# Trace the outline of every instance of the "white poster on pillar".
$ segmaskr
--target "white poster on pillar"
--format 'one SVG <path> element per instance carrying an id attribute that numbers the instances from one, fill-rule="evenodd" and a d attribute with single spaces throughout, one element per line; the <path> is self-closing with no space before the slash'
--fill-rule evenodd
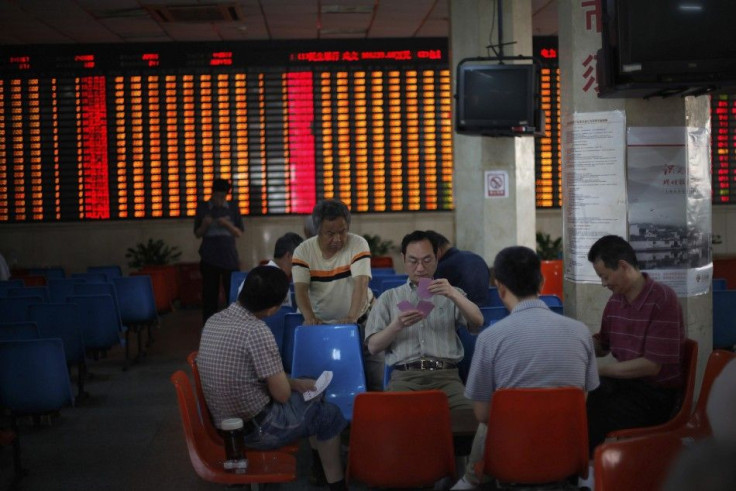
<path id="1" fill-rule="evenodd" d="M 683 127 L 630 127 L 627 132 L 629 240 L 636 252 L 640 267 L 655 280 L 668 284 L 680 296 L 691 296 L 706 293 L 710 287 L 712 278 L 711 236 L 711 187 L 709 157 L 710 136 L 708 129 Z"/>
<path id="2" fill-rule="evenodd" d="M 563 227 L 569 232 L 566 236 L 564 247 L 565 266 L 565 278 L 577 282 L 596 282 L 600 281 L 587 257 L 587 253 L 594 242 L 602 236 L 610 234 L 626 236 L 625 137 L 625 113 L 621 111 L 576 113 L 564 119 L 563 162 Z"/>

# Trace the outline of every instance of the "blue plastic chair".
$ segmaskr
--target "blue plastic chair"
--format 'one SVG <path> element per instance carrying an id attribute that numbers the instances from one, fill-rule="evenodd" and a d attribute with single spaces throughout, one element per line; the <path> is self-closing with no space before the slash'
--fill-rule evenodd
<path id="1" fill-rule="evenodd" d="M 231 274 L 230 286 L 230 290 L 228 296 L 228 305 L 234 302 L 237 298 L 239 289 L 244 280 L 247 275 L 247 271 L 233 271 Z"/>
<path id="2" fill-rule="evenodd" d="M 460 325 L 457 330 L 458 337 L 460 339 L 464 349 L 464 357 L 458 364 L 459 375 L 464 383 L 466 383 L 473 357 L 476 343 L 480 332 L 491 325 L 484 326 L 479 333 L 475 334 L 469 332 L 466 326 Z M 494 319 L 491 324 L 497 322 Z"/>
<path id="3" fill-rule="evenodd" d="M 393 267 L 380 267 L 378 268 L 371 268 L 371 275 L 374 276 L 395 275 L 396 273 Z"/>
<path id="4" fill-rule="evenodd" d="M 544 301 L 546 305 L 550 307 L 555 306 L 561 306 L 563 305 L 562 301 L 558 296 L 551 294 L 542 294 L 538 297 L 543 301 Z"/>
<path id="5" fill-rule="evenodd" d="M 103 265 L 101 266 L 90 266 L 86 269 L 88 273 L 101 273 L 106 276 L 107 280 L 111 282 L 114 278 L 122 277 L 122 270 L 120 266 L 116 265 Z"/>
<path id="6" fill-rule="evenodd" d="M 47 286 L 24 286 L 19 288 L 12 288 L 7 291 L 7 298 L 17 297 L 40 296 L 43 302 L 49 302 L 50 294 Z"/>
<path id="7" fill-rule="evenodd" d="M 0 322 L 0 341 L 22 340 L 37 339 L 41 338 L 39 329 L 35 322 L 27 321 L 22 322 Z"/>
<path id="8" fill-rule="evenodd" d="M 84 389 L 84 382 L 87 372 L 84 341 L 83 339 L 79 307 L 71 303 L 48 303 L 29 306 L 29 317 L 37 326 L 42 338 L 59 338 L 63 343 L 67 366 L 77 366 L 77 376 L 78 398 L 86 395 Z"/>
<path id="9" fill-rule="evenodd" d="M 295 312 L 294 308 L 286 306 L 282 306 L 274 315 L 266 317 L 263 320 L 267 325 L 273 334 L 280 352 L 281 353 L 283 352 L 284 336 L 284 319 L 286 315 Z M 283 370 L 288 371 L 286 365 Z"/>
<path id="10" fill-rule="evenodd" d="M 8 280 L 0 281 L 0 298 L 7 296 L 7 291 L 12 288 L 17 288 L 25 286 L 21 279 L 10 279 Z"/>
<path id="11" fill-rule="evenodd" d="M 142 331 L 146 329 L 148 338 L 147 346 L 153 341 L 152 329 L 160 324 L 151 277 L 147 275 L 137 275 L 133 276 L 113 278 L 112 282 L 117 291 L 120 310 L 121 322 L 127 327 L 126 336 L 126 346 L 129 346 L 129 332 L 136 332 L 138 351 L 136 359 L 140 359 L 145 353 L 142 342 Z"/>
<path id="12" fill-rule="evenodd" d="M 294 341 L 294 351 L 291 377 L 301 377 L 316 378 L 325 370 L 333 371 L 333 379 L 324 392 L 325 400 L 338 406 L 346 420 L 351 421 L 355 396 L 366 391 L 366 384 L 362 353 L 361 337 L 357 324 L 330 324 L 328 325 L 300 326 L 296 330 Z"/>
<path id="13" fill-rule="evenodd" d="M 489 307 L 505 307 L 499 295 L 496 287 L 489 287 Z"/>
<path id="14" fill-rule="evenodd" d="M 67 298 L 68 303 L 79 305 L 82 333 L 86 350 L 92 350 L 94 360 L 98 353 L 106 351 L 115 346 L 120 344 L 120 337 L 125 328 L 122 324 L 113 299 L 110 295 L 73 295 Z M 128 363 L 128 351 L 126 346 L 126 357 L 123 369 L 127 369 Z"/>
<path id="15" fill-rule="evenodd" d="M 564 308 L 562 305 L 558 306 L 556 306 L 552 305 L 554 306 L 549 306 L 550 310 L 561 315 L 564 315 Z"/>
<path id="16" fill-rule="evenodd" d="M 484 319 L 484 327 L 488 327 L 491 323 L 501 319 L 509 315 L 509 311 L 503 306 L 499 307 L 480 307 L 480 309 Z"/>
<path id="17" fill-rule="evenodd" d="M 108 280 L 106 274 L 98 272 L 83 272 L 81 273 L 73 273 L 70 277 L 77 280 L 81 283 L 106 283 Z"/>
<path id="18" fill-rule="evenodd" d="M 720 348 L 732 350 L 736 344 L 736 290 L 721 290 L 712 292 L 713 304 L 713 348 L 716 349 Z"/>
<path id="19" fill-rule="evenodd" d="M 65 406 L 73 405 L 74 401 L 62 343 L 59 339 L 34 339 L 30 340 L 0 341 L 0 406 L 10 411 L 11 430 L 17 435 L 13 442 L 14 462 L 16 476 L 21 477 L 23 473 L 20 457 L 20 433 L 16 418 L 26 415 L 41 415 L 56 411 Z"/>
<path id="20" fill-rule="evenodd" d="M 713 278 L 712 283 L 712 287 L 713 291 L 723 290 L 727 290 L 728 289 L 727 280 L 726 278 Z"/>
<path id="21" fill-rule="evenodd" d="M 67 297 L 74 294 L 74 285 L 80 283 L 79 279 L 71 278 L 50 278 L 47 285 L 49 296 L 49 303 L 61 303 L 66 302 Z"/>
<path id="22" fill-rule="evenodd" d="M 409 276 L 406 274 L 379 274 L 377 275 L 373 275 L 369 281 L 369 288 L 370 288 L 380 294 L 383 290 L 381 288 L 381 283 L 385 281 L 392 280 L 402 280 L 405 282 Z"/>
<path id="23" fill-rule="evenodd" d="M 28 310 L 29 306 L 38 303 L 44 303 L 41 297 L 37 295 L 34 296 L 8 297 L 0 298 L 0 318 L 4 322 L 20 322 L 29 320 L 29 314 Z"/>
<path id="24" fill-rule="evenodd" d="M 284 315 L 283 330 L 283 342 L 281 355 L 284 367 L 286 372 L 290 373 L 292 369 L 293 354 L 294 346 L 294 339 L 296 328 L 304 323 L 304 316 L 300 313 L 288 313 Z"/>

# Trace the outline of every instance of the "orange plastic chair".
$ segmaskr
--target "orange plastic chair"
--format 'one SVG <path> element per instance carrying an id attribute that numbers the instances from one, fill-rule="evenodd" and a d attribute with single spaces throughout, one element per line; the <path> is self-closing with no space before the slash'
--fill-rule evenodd
<path id="1" fill-rule="evenodd" d="M 211 440 L 219 445 L 224 445 L 223 439 L 214 425 L 210 411 L 206 403 L 204 396 L 196 359 L 198 352 L 193 350 L 187 357 L 187 361 L 191 369 L 194 381 L 197 404 L 203 425 L 207 434 Z M 299 448 L 299 441 L 293 443 L 280 448 L 279 451 L 287 452 L 292 454 L 297 452 Z"/>
<path id="2" fill-rule="evenodd" d="M 218 445 L 209 438 L 199 417 L 196 403 L 190 382 L 185 372 L 178 370 L 171 376 L 171 380 L 177 392 L 177 397 L 186 441 L 190 459 L 195 471 L 203 480 L 223 484 L 252 484 L 282 482 L 292 481 L 296 479 L 296 461 L 294 456 L 283 452 L 267 451 L 245 451 L 248 461 L 247 473 L 239 474 L 228 471 L 223 468 L 225 457 L 225 449 L 223 445 Z"/>
<path id="3" fill-rule="evenodd" d="M 666 479 L 671 465 L 683 448 L 684 442 L 676 433 L 666 432 L 648 436 L 604 443 L 596 447 L 594 455 L 594 487 L 596 491 L 618 491 L 622 490 L 633 491 L 645 491 L 661 489 L 662 485 Z"/>
<path id="4" fill-rule="evenodd" d="M 700 391 L 694 411 L 685 422 L 676 427 L 668 428 L 665 432 L 661 431 L 655 431 L 657 427 L 653 427 L 647 432 L 642 431 L 637 433 L 637 436 L 645 436 L 666 433 L 676 435 L 681 438 L 696 439 L 706 438 L 712 435 L 712 430 L 709 423 L 706 409 L 711 389 L 714 381 L 721 372 L 725 365 L 736 358 L 736 352 L 732 352 L 725 350 L 713 350 L 709 356 L 704 373 Z M 644 430 L 649 428 L 641 428 Z"/>
<path id="5" fill-rule="evenodd" d="M 625 438 L 629 438 L 666 431 L 680 427 L 686 423 L 692 412 L 694 397 L 697 368 L 698 344 L 695 340 L 685 339 L 684 354 L 682 362 L 683 372 L 685 376 L 685 385 L 680 397 L 681 401 L 680 407 L 676 414 L 669 420 L 662 424 L 648 427 L 630 428 L 613 431 L 607 434 L 607 438 L 613 438 L 618 439 Z"/>
<path id="6" fill-rule="evenodd" d="M 455 478 L 455 461 L 450 414 L 447 396 L 438 390 L 408 392 L 369 392 L 357 394 L 354 404 L 346 476 L 346 481 L 357 480 L 369 487 L 414 488 L 432 485 L 443 477 Z"/>
<path id="7" fill-rule="evenodd" d="M 503 483 L 535 484 L 561 482 L 573 476 L 587 477 L 588 467 L 588 437 L 585 395 L 582 389 L 573 387 L 554 388 L 513 388 L 496 390 L 492 397 L 481 473 L 488 475 Z"/>

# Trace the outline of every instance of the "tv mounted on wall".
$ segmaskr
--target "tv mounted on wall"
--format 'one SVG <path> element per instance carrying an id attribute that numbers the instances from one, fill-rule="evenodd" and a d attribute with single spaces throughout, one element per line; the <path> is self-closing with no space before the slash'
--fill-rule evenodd
<path id="1" fill-rule="evenodd" d="M 463 60 L 458 64 L 456 82 L 456 132 L 465 134 L 495 136 L 515 136 L 536 135 L 544 132 L 543 114 L 539 109 L 539 99 L 538 82 L 536 65 L 532 63 L 516 64 L 499 63 L 499 58 L 471 58 Z M 516 60 L 529 58 L 517 57 Z"/>
<path id="2" fill-rule="evenodd" d="M 736 91 L 736 36 L 734 28 L 736 17 L 736 0 L 601 0 L 603 21 L 602 45 L 597 62 L 598 71 L 599 97 L 612 98 L 687 95 Z"/>

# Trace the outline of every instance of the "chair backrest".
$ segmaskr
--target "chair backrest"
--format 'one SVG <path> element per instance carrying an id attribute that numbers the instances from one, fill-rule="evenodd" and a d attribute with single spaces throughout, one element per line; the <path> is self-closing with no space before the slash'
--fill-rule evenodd
<path id="1" fill-rule="evenodd" d="M 573 475 L 586 476 L 588 468 L 588 440 L 585 396 L 582 389 L 571 387 L 553 388 L 517 388 L 501 389 L 494 392 L 491 401 L 483 465 L 484 473 L 493 476 L 500 481 L 527 484 L 561 481 Z"/>
<path id="2" fill-rule="evenodd" d="M 228 304 L 233 303 L 237 298 L 240 287 L 244 280 L 247 275 L 247 271 L 232 271 L 231 274 L 230 285 L 230 289 L 228 293 Z"/>
<path id="3" fill-rule="evenodd" d="M 329 324 L 325 325 L 301 326 L 296 328 L 294 340 L 294 350 L 291 377 L 308 377 L 317 379 L 323 371 L 333 371 L 332 381 L 325 390 L 324 395 L 325 400 L 337 405 L 346 419 L 351 421 L 355 395 L 366 391 L 366 384 L 362 353 L 362 343 L 358 326 L 354 324 Z"/>
<path id="4" fill-rule="evenodd" d="M 394 273 L 390 274 L 386 273 L 373 275 L 369 281 L 369 288 L 378 291 L 380 294 L 383 290 L 381 287 L 382 282 L 389 280 L 403 280 L 404 283 L 409 276 L 406 274 L 400 274 Z"/>
<path id="5" fill-rule="evenodd" d="M 41 297 L 43 302 L 49 302 L 50 297 L 48 287 L 44 285 L 45 286 L 28 286 L 17 288 L 12 288 L 7 291 L 7 297 L 20 297 L 37 296 Z"/>
<path id="6" fill-rule="evenodd" d="M 35 322 L 29 321 L 25 321 L 21 322 L 0 322 L 0 341 L 37 339 L 41 338 L 38 326 Z"/>
<path id="7" fill-rule="evenodd" d="M 679 436 L 665 432 L 642 437 L 604 443 L 596 447 L 594 455 L 594 487 L 596 491 L 647 490 L 657 490 L 661 488 L 665 481 L 672 463 L 683 448 L 683 441 Z"/>
<path id="8" fill-rule="evenodd" d="M 727 280 L 726 278 L 713 278 L 712 283 L 712 289 L 713 291 L 722 290 L 726 290 L 728 289 Z"/>
<path id="9" fill-rule="evenodd" d="M 721 290 L 712 292 L 713 306 L 713 348 L 719 348 L 732 349 L 736 344 L 736 290 Z"/>
<path id="10" fill-rule="evenodd" d="M 447 396 L 440 390 L 424 391 L 388 392 L 370 392 L 358 394 L 355 400 L 354 415 L 351 428 L 346 479 L 358 480 L 370 487 L 430 487 L 442 478 L 455 476 L 455 461 L 450 413 Z"/>
<path id="11" fill-rule="evenodd" d="M 736 358 L 736 352 L 726 351 L 728 350 L 715 349 L 710 354 L 704 372 L 700 390 L 694 411 L 686 425 L 689 429 L 694 429 L 701 430 L 708 435 L 712 433 L 706 410 L 708 401 L 713 383 L 726 365 L 731 361 Z"/>
<path id="12" fill-rule="evenodd" d="M 8 297 L 0 297 L 0 318 L 4 322 L 21 322 L 29 320 L 29 306 L 38 303 L 43 303 L 43 299 L 39 296 Z"/>
<path id="13" fill-rule="evenodd" d="M 372 277 L 375 276 L 379 276 L 392 275 L 396 274 L 396 273 L 393 267 L 379 267 L 375 268 L 371 267 L 371 273 Z"/>
<path id="14" fill-rule="evenodd" d="M 135 275 L 137 276 L 119 277 L 113 278 L 112 282 L 116 288 L 117 292 L 121 318 L 122 323 L 127 326 L 142 325 L 152 325 L 158 322 L 158 314 L 151 277 L 147 275 Z"/>
<path id="15" fill-rule="evenodd" d="M 185 372 L 178 370 L 171 377 L 171 381 L 176 390 L 181 419 L 190 459 L 196 473 L 204 480 L 222 484 L 239 484 L 281 482 L 292 481 L 296 479 L 296 462 L 294 456 L 279 452 L 245 452 L 249 463 L 247 473 L 239 474 L 224 470 L 225 451 L 224 446 L 219 445 L 207 437 L 204 427 L 200 418 L 191 385 Z"/>
<path id="16" fill-rule="evenodd" d="M 464 349 L 464 357 L 458 364 L 458 369 L 461 380 L 465 383 L 466 382 L 469 371 L 471 365 L 475 347 L 479 333 L 475 334 L 469 332 L 466 326 L 458 326 L 457 333 Z M 487 328 L 487 325 L 481 329 Z"/>
<path id="17" fill-rule="evenodd" d="M 28 414 L 41 414 L 57 410 L 73 403 L 72 389 L 62 343 L 60 339 L 31 339 L 33 340 L 0 341 L 0 406 L 8 408 L 17 415 Z"/>
<path id="18" fill-rule="evenodd" d="M 282 306 L 276 313 L 263 319 L 263 320 L 269 328 L 273 334 L 280 352 L 281 353 L 283 352 L 284 336 L 284 319 L 287 314 L 294 313 L 295 309 L 291 307 Z"/>
<path id="19" fill-rule="evenodd" d="M 679 408 L 673 417 L 665 423 L 654 426 L 620 429 L 606 434 L 607 438 L 628 438 L 642 436 L 660 432 L 667 431 L 680 427 L 686 424 L 691 415 L 693 407 L 697 368 L 698 348 L 698 343 L 694 340 L 690 339 L 686 339 L 683 347 L 682 368 L 684 383 L 683 388 L 679 396 Z"/>
<path id="20" fill-rule="evenodd" d="M 122 268 L 118 265 L 102 265 L 100 266 L 90 266 L 87 268 L 87 272 L 92 273 L 102 273 L 106 275 L 107 281 L 112 281 L 113 278 L 122 277 Z"/>
<path id="21" fill-rule="evenodd" d="M 10 279 L 6 280 L 0 281 L 0 297 L 7 297 L 7 291 L 12 288 L 17 288 L 25 286 L 21 279 Z"/>
<path id="22" fill-rule="evenodd" d="M 563 305 L 562 301 L 557 295 L 551 294 L 542 294 L 538 297 L 543 301 L 544 301 L 546 305 L 550 307 L 555 306 L 561 306 Z"/>
<path id="23" fill-rule="evenodd" d="M 207 436 L 219 444 L 224 444 L 222 438 L 214 425 L 211 413 L 206 403 L 203 391 L 200 377 L 196 359 L 198 352 L 193 350 L 187 357 L 187 361 L 191 369 L 194 382 L 196 398 L 200 416 Z"/>
<path id="24" fill-rule="evenodd" d="M 106 283 L 108 280 L 106 274 L 99 272 L 80 272 L 76 273 L 72 273 L 71 277 L 83 283 Z"/>
<path id="25" fill-rule="evenodd" d="M 563 315 L 564 315 L 564 308 L 562 305 L 558 306 L 557 306 L 551 305 L 553 306 L 549 306 L 550 310 L 558 314 Z"/>
<path id="26" fill-rule="evenodd" d="M 122 329 L 120 318 L 113 299 L 110 295 L 74 295 L 68 297 L 68 303 L 79 305 L 80 323 L 86 349 L 108 349 L 120 343 L 119 335 Z"/>
<path id="27" fill-rule="evenodd" d="M 49 303 L 61 303 L 66 302 L 67 297 L 74 294 L 74 285 L 80 282 L 78 279 L 72 278 L 49 278 L 47 287 L 49 292 Z"/>
<path id="28" fill-rule="evenodd" d="M 285 371 L 291 373 L 293 363 L 294 341 L 295 332 L 297 327 L 302 325 L 304 321 L 304 316 L 300 313 L 288 313 L 284 316 L 283 339 L 283 348 L 281 354 Z"/>
<path id="29" fill-rule="evenodd" d="M 79 306 L 71 303 L 49 303 L 45 304 L 38 304 L 30 306 L 29 316 L 31 320 L 37 324 L 42 338 L 60 338 L 63 344 L 67 363 L 72 364 L 83 363 L 85 355 L 85 347 L 83 339 Z"/>
<path id="30" fill-rule="evenodd" d="M 102 283 L 78 283 L 74 285 L 74 295 L 97 295 L 106 294 L 112 297 L 117 315 L 120 316 L 120 311 L 119 300 L 117 290 L 114 284 L 110 282 L 106 282 Z"/>
<path id="31" fill-rule="evenodd" d="M 504 306 L 499 295 L 498 291 L 496 287 L 489 287 L 489 297 L 490 301 L 489 306 L 494 307 L 502 307 Z"/>
<path id="32" fill-rule="evenodd" d="M 503 306 L 493 306 L 491 307 L 480 307 L 480 309 L 484 319 L 484 327 L 489 326 L 493 322 L 501 319 L 509 315 L 509 311 Z"/>

